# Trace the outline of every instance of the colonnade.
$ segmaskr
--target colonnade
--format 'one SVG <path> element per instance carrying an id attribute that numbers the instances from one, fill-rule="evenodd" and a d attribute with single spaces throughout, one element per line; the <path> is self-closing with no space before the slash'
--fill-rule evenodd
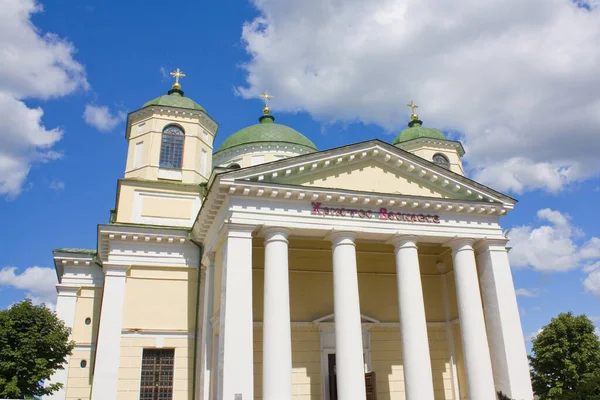
<path id="1" fill-rule="evenodd" d="M 532 399 L 526 354 L 505 243 L 491 240 L 479 240 L 477 244 L 480 267 L 478 271 L 473 239 L 461 238 L 448 243 L 452 250 L 458 309 L 468 394 L 471 400 L 494 400 L 498 389 L 515 398 Z M 252 311 L 252 234 L 245 226 L 228 226 L 224 244 L 221 295 L 217 400 L 254 398 L 252 343 L 253 330 Z M 288 228 L 275 227 L 264 230 L 265 243 L 262 387 L 264 400 L 292 400 L 292 358 L 288 260 Z M 336 232 L 328 236 L 332 246 L 333 282 L 338 400 L 362 400 L 366 399 L 365 388 L 362 338 L 355 241 L 355 232 Z M 393 239 L 396 267 L 400 326 L 406 396 L 407 400 L 434 400 L 434 389 L 416 236 L 398 236 Z"/>

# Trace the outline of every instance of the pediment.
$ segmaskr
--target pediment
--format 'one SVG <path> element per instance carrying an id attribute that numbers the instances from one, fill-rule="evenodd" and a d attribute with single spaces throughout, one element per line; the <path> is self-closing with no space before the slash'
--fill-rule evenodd
<path id="1" fill-rule="evenodd" d="M 261 183 L 365 193 L 376 193 L 390 195 L 436 198 L 450 200 L 489 202 L 508 204 L 514 204 L 515 200 L 467 178 L 444 169 L 415 155 L 378 140 L 365 142 L 269 163 L 225 174 L 222 179 L 238 181 L 248 181 Z"/>

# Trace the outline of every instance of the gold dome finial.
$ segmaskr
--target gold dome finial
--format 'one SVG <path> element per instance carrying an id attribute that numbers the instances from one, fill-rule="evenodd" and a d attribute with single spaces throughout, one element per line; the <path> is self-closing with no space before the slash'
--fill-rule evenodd
<path id="1" fill-rule="evenodd" d="M 182 71 L 178 68 L 174 71 L 169 73 L 174 77 L 175 77 L 175 82 L 172 87 L 173 89 L 177 89 L 177 90 L 181 89 L 181 86 L 179 82 L 179 78 L 181 77 L 185 77 L 186 75 L 182 73 Z"/>
<path id="2" fill-rule="evenodd" d="M 415 110 L 416 108 L 420 108 L 417 105 L 416 106 L 412 100 L 411 101 L 407 106 L 411 108 L 412 111 L 411 120 L 414 121 L 418 120 L 418 116 Z"/>
<path id="3" fill-rule="evenodd" d="M 263 114 L 265 115 L 269 115 L 270 113 L 270 109 L 268 105 L 269 100 L 273 99 L 275 97 L 271 95 L 265 90 L 262 94 L 259 95 L 259 97 L 263 99 L 265 103 L 265 107 L 263 109 Z"/>

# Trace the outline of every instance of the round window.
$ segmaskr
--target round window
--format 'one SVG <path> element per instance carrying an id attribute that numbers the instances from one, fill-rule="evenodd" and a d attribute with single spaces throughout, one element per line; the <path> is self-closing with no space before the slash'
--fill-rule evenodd
<path id="1" fill-rule="evenodd" d="M 86 325 L 90 325 L 91 323 L 91 317 L 90 319 L 89 317 L 85 319 L 85 323 Z"/>
<path id="2" fill-rule="evenodd" d="M 437 165 L 446 169 L 450 169 L 450 164 L 449 160 L 445 155 L 440 153 L 436 153 L 433 157 L 433 162 Z"/>
<path id="3" fill-rule="evenodd" d="M 87 361 L 85 360 L 81 360 L 80 364 L 81 368 L 85 368 L 87 365 Z"/>

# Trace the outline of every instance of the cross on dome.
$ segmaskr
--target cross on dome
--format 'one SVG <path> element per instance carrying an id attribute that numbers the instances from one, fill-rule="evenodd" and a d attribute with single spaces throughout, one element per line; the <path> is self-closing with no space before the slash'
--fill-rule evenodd
<path id="1" fill-rule="evenodd" d="M 181 86 L 179 82 L 179 78 L 181 77 L 185 77 L 186 75 L 178 68 L 174 71 L 169 73 L 174 77 L 175 77 L 175 83 L 173 84 L 173 88 L 179 89 Z"/>
<path id="2" fill-rule="evenodd" d="M 420 107 L 417 105 L 411 100 L 409 104 L 406 105 L 411 108 L 412 111 L 411 120 L 418 120 L 418 116 L 416 113 L 415 109 Z"/>
<path id="3" fill-rule="evenodd" d="M 271 95 L 265 90 L 262 94 L 259 95 L 259 97 L 263 99 L 265 103 L 265 108 L 264 106 L 263 112 L 266 116 L 267 115 L 270 113 L 270 109 L 268 105 L 269 100 L 273 99 L 275 97 Z"/>

